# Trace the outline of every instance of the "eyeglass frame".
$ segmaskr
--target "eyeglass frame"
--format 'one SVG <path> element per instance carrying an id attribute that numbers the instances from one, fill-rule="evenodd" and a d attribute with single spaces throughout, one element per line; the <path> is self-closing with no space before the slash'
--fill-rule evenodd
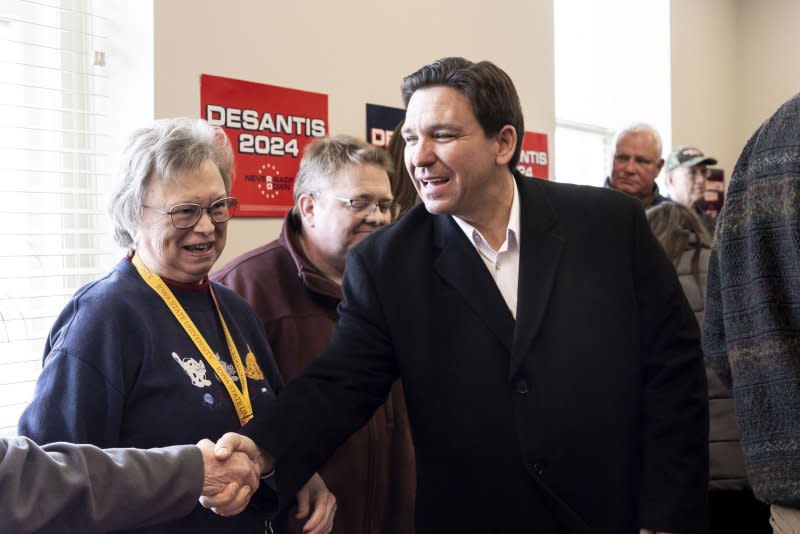
<path id="1" fill-rule="evenodd" d="M 332 195 L 332 198 L 344 203 L 346 207 L 356 213 L 360 214 L 371 215 L 377 210 L 381 213 L 387 213 L 392 219 L 396 218 L 400 210 L 400 204 L 393 199 L 374 200 L 366 198 L 349 198 Z M 368 203 L 363 208 L 359 208 L 353 205 L 353 202 L 364 202 Z M 389 206 L 381 207 L 382 202 L 389 202 Z M 318 196 L 321 192 L 313 192 L 310 196 Z"/>
<path id="2" fill-rule="evenodd" d="M 164 215 L 169 215 L 172 225 L 177 229 L 181 230 L 191 228 L 195 226 L 202 217 L 204 212 L 208 214 L 210 220 L 215 224 L 222 224 L 228 222 L 233 216 L 240 202 L 235 197 L 227 196 L 216 200 L 212 202 L 207 206 L 203 206 L 199 204 L 189 202 L 177 204 L 165 211 L 158 208 L 142 204 L 142 207 L 155 211 Z M 180 226 L 175 222 L 174 215 L 175 210 L 181 208 L 187 207 L 199 208 L 197 217 L 191 224 L 184 226 Z M 212 206 L 223 201 L 234 204 L 225 211 L 229 216 L 225 219 L 221 221 L 216 219 L 212 213 Z"/>
<path id="3" fill-rule="evenodd" d="M 393 200 L 389 200 L 385 199 L 381 200 L 369 200 L 365 198 L 351 198 L 334 196 L 335 199 L 345 203 L 348 208 L 354 210 L 355 212 L 373 214 L 376 210 L 388 214 L 393 218 L 398 210 L 399 206 L 397 202 Z M 362 208 L 354 207 L 353 202 L 366 202 L 369 203 Z M 380 204 L 386 202 L 389 202 L 385 207 Z"/>

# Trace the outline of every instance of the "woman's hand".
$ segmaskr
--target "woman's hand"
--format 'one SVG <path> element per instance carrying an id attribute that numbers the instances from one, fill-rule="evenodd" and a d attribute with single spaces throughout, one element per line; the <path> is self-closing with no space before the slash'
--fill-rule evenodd
<path id="1" fill-rule="evenodd" d="M 322 478 L 316 472 L 303 487 L 297 493 L 298 510 L 296 515 L 296 519 L 303 519 L 308 516 L 313 506 L 313 511 L 303 527 L 303 534 L 328 534 L 332 531 L 334 517 L 337 507 L 335 496 L 330 492 Z"/>

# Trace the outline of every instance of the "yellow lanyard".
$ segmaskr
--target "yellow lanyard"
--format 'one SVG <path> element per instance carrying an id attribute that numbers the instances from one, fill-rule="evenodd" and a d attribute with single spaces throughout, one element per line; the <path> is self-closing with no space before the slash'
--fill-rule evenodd
<path id="1" fill-rule="evenodd" d="M 216 358 L 212 350 L 184 309 L 169 288 L 159 276 L 148 269 L 136 253 L 131 260 L 141 277 L 161 298 L 192 340 L 203 357 L 223 383 L 230 396 L 242 427 L 254 416 L 248 392 L 247 376 L 237 349 L 219 307 L 213 289 L 209 283 L 212 298 L 222 326 L 233 363 L 241 385 L 241 392 L 237 387 L 220 360 Z"/>

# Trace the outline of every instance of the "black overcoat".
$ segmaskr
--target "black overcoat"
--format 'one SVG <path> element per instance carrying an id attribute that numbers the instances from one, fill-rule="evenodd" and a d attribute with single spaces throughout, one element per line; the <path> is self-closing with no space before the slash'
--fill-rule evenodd
<path id="1" fill-rule="evenodd" d="M 705 377 L 696 324 L 673 268 L 650 231 L 638 201 L 606 189 L 556 184 L 516 176 L 521 205 L 521 249 L 516 322 L 474 247 L 449 215 L 431 215 L 420 205 L 394 225 L 375 233 L 352 250 L 347 260 L 339 322 L 326 352 L 245 430 L 278 458 L 278 486 L 293 493 L 349 433 L 360 427 L 383 400 L 395 377 L 402 377 L 414 439 L 418 477 L 416 515 L 417 533 L 450 532 L 632 533 L 643 527 L 679 533 L 702 532 L 705 525 L 708 417 Z"/>

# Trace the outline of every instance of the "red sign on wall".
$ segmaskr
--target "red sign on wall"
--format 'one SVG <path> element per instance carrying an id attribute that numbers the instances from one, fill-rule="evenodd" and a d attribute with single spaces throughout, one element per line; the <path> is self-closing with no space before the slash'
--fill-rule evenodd
<path id="1" fill-rule="evenodd" d="M 293 205 L 293 185 L 304 147 L 315 138 L 327 136 L 328 126 L 328 95 L 202 74 L 201 79 L 201 116 L 213 125 L 222 127 L 231 142 L 235 157 L 235 174 L 230 194 L 241 202 L 236 215 L 246 217 L 267 216 L 282 217 Z"/>
<path id="2" fill-rule="evenodd" d="M 548 147 L 547 138 L 547 134 L 527 131 L 524 134 L 520 158 L 517 168 L 521 173 L 527 176 L 548 180 L 549 176 Z"/>

